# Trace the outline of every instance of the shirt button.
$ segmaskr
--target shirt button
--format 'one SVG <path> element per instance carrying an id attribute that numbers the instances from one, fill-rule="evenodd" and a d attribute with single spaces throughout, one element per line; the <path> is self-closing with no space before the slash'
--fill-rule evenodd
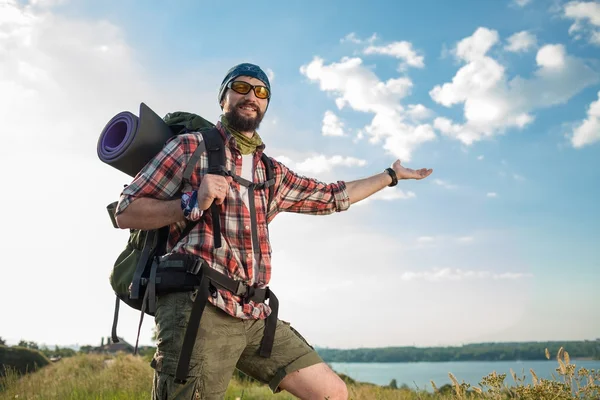
<path id="1" fill-rule="evenodd" d="M 240 159 L 242 158 L 241 155 L 238 155 L 237 158 Z"/>
<path id="2" fill-rule="evenodd" d="M 250 227 L 246 225 L 245 228 L 247 230 L 251 229 L 250 228 Z"/>

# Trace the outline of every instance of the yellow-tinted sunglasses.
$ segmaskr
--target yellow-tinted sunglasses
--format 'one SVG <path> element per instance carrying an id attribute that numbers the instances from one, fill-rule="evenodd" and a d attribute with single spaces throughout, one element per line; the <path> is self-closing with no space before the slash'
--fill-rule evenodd
<path id="1" fill-rule="evenodd" d="M 265 86 L 256 86 L 244 81 L 232 81 L 226 86 L 229 88 L 238 93 L 243 95 L 248 94 L 250 90 L 254 90 L 255 96 L 260 99 L 270 99 L 270 93 L 269 89 Z"/>

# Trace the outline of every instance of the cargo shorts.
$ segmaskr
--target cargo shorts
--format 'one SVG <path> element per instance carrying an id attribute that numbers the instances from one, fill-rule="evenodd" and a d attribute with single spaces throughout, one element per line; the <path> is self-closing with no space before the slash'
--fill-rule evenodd
<path id="1" fill-rule="evenodd" d="M 269 359 L 259 356 L 258 351 L 263 336 L 265 320 L 245 320 L 233 317 L 208 302 L 202 315 L 188 371 L 188 377 L 185 384 L 174 383 L 174 378 L 186 328 L 193 302 L 193 294 L 188 292 L 167 294 L 158 298 L 155 319 L 157 334 L 157 349 L 151 364 L 155 371 L 152 390 L 152 400 L 181 399 L 222 399 L 236 367 L 247 375 L 269 386 L 274 393 L 280 392 L 279 385 L 285 376 L 300 369 L 323 362 L 312 346 L 287 322 L 278 320 L 272 353 Z"/>

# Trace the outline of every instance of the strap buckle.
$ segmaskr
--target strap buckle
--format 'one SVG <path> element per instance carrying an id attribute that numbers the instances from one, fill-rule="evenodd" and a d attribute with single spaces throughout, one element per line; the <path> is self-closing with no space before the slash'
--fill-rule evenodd
<path id="1" fill-rule="evenodd" d="M 244 298 L 245 299 L 246 299 L 249 291 L 248 290 L 249 286 L 248 286 L 242 281 L 238 281 L 237 283 L 237 287 L 235 293 L 236 295 Z"/>
<path id="2" fill-rule="evenodd" d="M 203 259 L 196 257 L 195 256 L 193 262 L 191 266 L 187 268 L 187 272 L 196 275 L 198 275 L 205 263 Z"/>

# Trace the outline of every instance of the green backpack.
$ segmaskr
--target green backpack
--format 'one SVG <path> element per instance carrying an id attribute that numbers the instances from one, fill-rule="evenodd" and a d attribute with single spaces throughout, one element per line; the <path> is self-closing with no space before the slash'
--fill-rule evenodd
<path id="1" fill-rule="evenodd" d="M 120 301 L 133 308 L 141 311 L 135 348 L 134 353 L 137 353 L 140 331 L 143 320 L 144 314 L 154 315 L 155 309 L 155 294 L 147 289 L 153 262 L 156 258 L 165 254 L 169 235 L 169 225 L 155 230 L 146 230 L 130 229 L 130 235 L 127 244 L 116 260 L 109 278 L 111 286 L 116 296 L 114 316 L 111 334 L 111 338 L 114 343 L 118 343 L 117 329 Z M 194 152 L 184 170 L 182 186 L 189 180 L 196 165 L 202 154 L 206 151 L 208 158 L 208 173 L 226 175 L 224 145 L 221 134 L 212 123 L 195 114 L 184 112 L 176 112 L 165 115 L 164 120 L 175 136 L 190 132 L 199 132 L 203 137 L 202 144 Z M 219 208 L 213 203 L 211 209 L 215 242 L 215 248 L 220 248 L 220 225 Z M 262 158 L 266 171 L 266 177 L 268 181 L 273 179 L 273 165 L 271 159 L 263 153 Z M 106 207 L 114 227 L 118 229 L 115 218 L 115 210 L 118 202 L 114 202 Z M 179 239 L 185 238 L 197 223 L 192 221 L 186 226 Z M 274 187 L 270 185 L 268 193 L 268 205 L 273 195 Z"/>

